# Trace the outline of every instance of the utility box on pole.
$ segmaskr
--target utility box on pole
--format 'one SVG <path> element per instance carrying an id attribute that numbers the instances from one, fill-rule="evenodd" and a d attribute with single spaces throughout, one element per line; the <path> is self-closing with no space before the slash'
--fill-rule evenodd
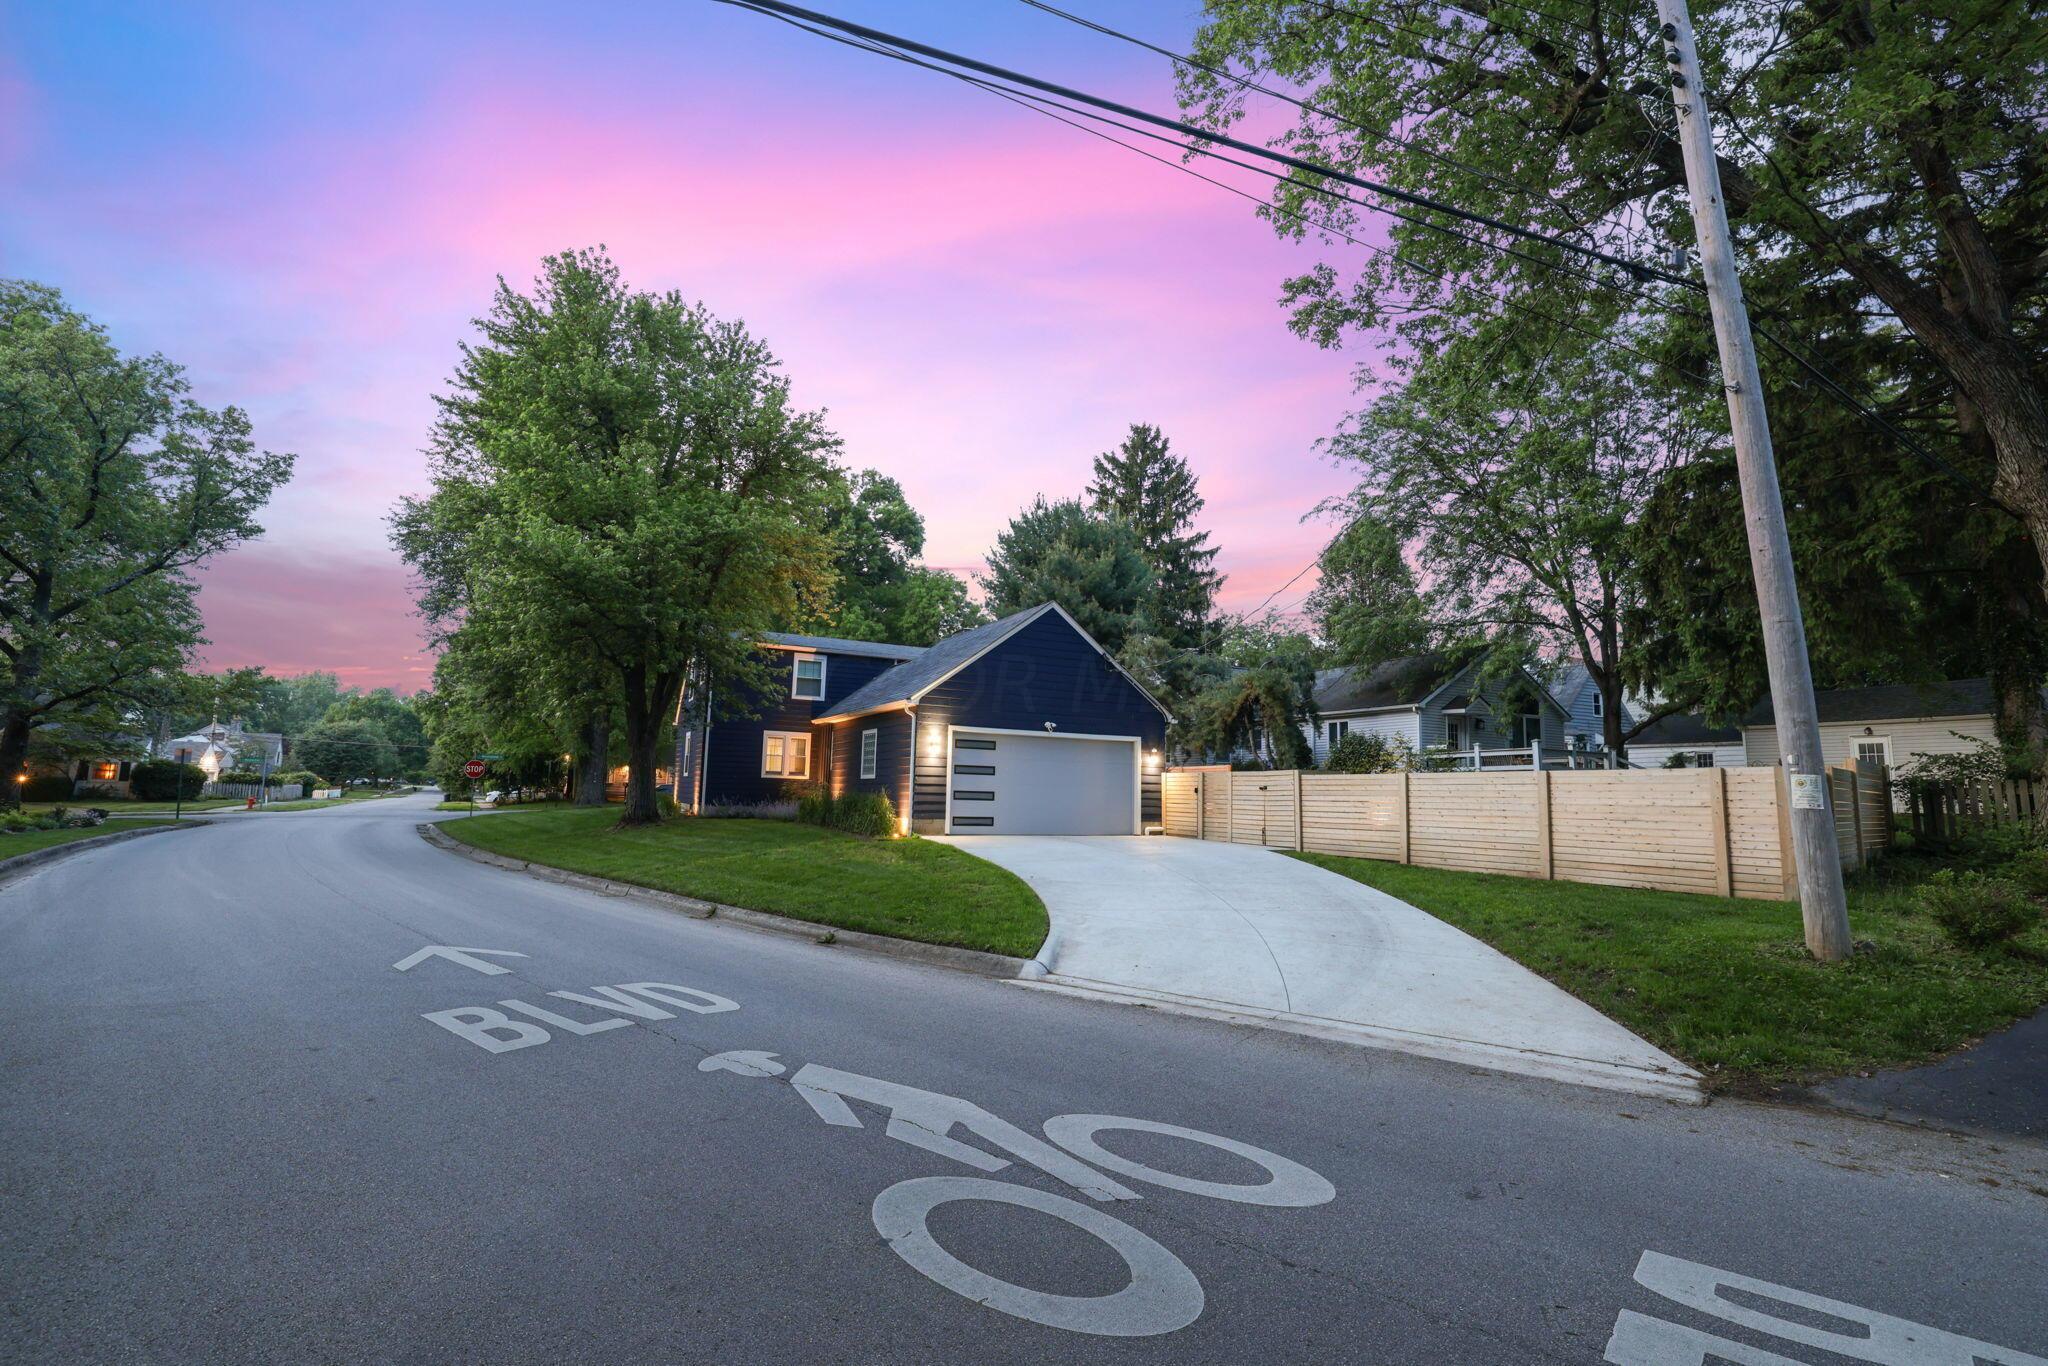
<path id="1" fill-rule="evenodd" d="M 1852 945 L 1802 616 L 1752 336 L 1736 268 L 1696 45 L 1685 0 L 1657 0 L 1662 44 L 1667 62 L 1695 226 L 1731 420 L 1752 569 L 1758 596 L 1776 729 L 1787 778 L 1791 829 L 1806 943 L 1816 958 L 1832 962 L 1848 957 Z"/>

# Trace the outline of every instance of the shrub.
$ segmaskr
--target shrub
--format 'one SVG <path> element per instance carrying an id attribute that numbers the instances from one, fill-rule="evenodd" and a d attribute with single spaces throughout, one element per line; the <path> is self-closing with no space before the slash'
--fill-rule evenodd
<path id="1" fill-rule="evenodd" d="M 851 792 L 835 798 L 823 788 L 811 788 L 799 795 L 795 814 L 799 820 L 873 838 L 889 837 L 898 832 L 897 816 L 892 803 L 885 794 L 870 792 Z"/>
<path id="2" fill-rule="evenodd" d="M 67 800 L 74 795 L 74 780 L 67 775 L 59 774 L 44 774 L 30 777 L 27 783 L 21 785 L 22 800 L 40 802 Z"/>
<path id="3" fill-rule="evenodd" d="M 1331 751 L 1325 765 L 1325 770 L 1332 773 L 1355 774 L 1383 774 L 1400 772 L 1410 766 L 1412 754 L 1404 738 L 1358 733 L 1345 735 Z"/>
<path id="4" fill-rule="evenodd" d="M 2037 899 L 2048 899 L 2048 848 L 2032 847 L 2023 850 L 2008 860 L 1999 872 L 2000 876 L 2015 883 L 2028 895 Z"/>
<path id="5" fill-rule="evenodd" d="M 708 818 L 793 820 L 797 818 L 797 803 L 790 800 L 769 800 L 756 803 L 707 803 L 700 808 L 698 814 L 702 818 Z"/>
<path id="6" fill-rule="evenodd" d="M 679 816 L 680 808 L 672 795 L 664 792 L 657 794 L 656 801 L 658 812 L 665 819 Z M 557 794 L 549 793 L 547 798 L 555 799 Z"/>
<path id="7" fill-rule="evenodd" d="M 897 817 L 891 801 L 885 794 L 869 792 L 851 792 L 832 801 L 829 822 L 832 826 L 857 835 L 878 838 L 894 835 L 897 831 Z"/>
<path id="8" fill-rule="evenodd" d="M 2039 918 L 2039 911 L 2016 882 L 1975 872 L 1943 870 L 1930 877 L 1920 891 L 1921 906 L 1953 942 L 1964 948 L 1979 949 L 2012 939 L 2030 927 Z"/>
<path id="9" fill-rule="evenodd" d="M 198 766 L 162 759 L 153 759 L 137 763 L 131 771 L 131 792 L 137 799 L 153 801 L 173 800 L 181 795 L 188 800 L 199 796 L 207 780 L 205 771 Z"/>
<path id="10" fill-rule="evenodd" d="M 214 781 L 224 784 L 233 784 L 260 785 L 265 779 L 260 771 L 244 769 L 230 769 L 220 773 Z"/>

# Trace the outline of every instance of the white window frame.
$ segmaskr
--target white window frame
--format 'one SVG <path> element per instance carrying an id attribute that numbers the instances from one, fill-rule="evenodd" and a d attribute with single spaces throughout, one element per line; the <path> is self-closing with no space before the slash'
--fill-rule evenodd
<path id="1" fill-rule="evenodd" d="M 826 694 L 827 661 L 825 656 L 816 654 L 800 654 L 793 657 L 790 694 L 794 700 L 822 701 Z M 807 694 L 800 691 L 802 664 L 815 660 L 818 666 L 817 693 Z"/>
<path id="2" fill-rule="evenodd" d="M 1856 736 L 1852 738 L 1850 753 L 1852 763 L 1863 756 L 1860 748 L 1865 745 L 1881 746 L 1883 750 L 1883 763 L 1889 771 L 1893 762 L 1893 751 L 1890 735 L 1880 736 Z"/>
<path id="3" fill-rule="evenodd" d="M 879 731 L 875 729 L 867 729 L 860 732 L 859 767 L 859 776 L 861 780 L 873 780 L 877 777 Z"/>
<path id="4" fill-rule="evenodd" d="M 1596 719 L 1604 719 L 1604 694 L 1595 687 L 1591 696 L 1592 703 L 1591 712 L 1592 717 Z"/>
<path id="5" fill-rule="evenodd" d="M 762 737 L 761 776 L 782 779 L 809 779 L 813 745 L 811 735 L 806 732 L 764 731 Z M 804 747 L 804 766 L 801 772 L 788 771 L 788 763 L 792 740 L 802 742 Z M 769 768 L 769 757 L 770 741 L 781 741 L 782 768 L 778 770 Z"/>
<path id="6" fill-rule="evenodd" d="M 1349 735 L 1349 720 L 1335 720 L 1326 723 L 1326 749 L 1333 751 L 1341 741 Z"/>

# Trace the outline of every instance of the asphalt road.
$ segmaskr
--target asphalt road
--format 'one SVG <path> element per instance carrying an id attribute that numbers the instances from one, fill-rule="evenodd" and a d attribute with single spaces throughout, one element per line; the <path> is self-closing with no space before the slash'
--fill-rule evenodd
<path id="1" fill-rule="evenodd" d="M 2033 1362 L 2048 1352 L 2048 1149 L 1936 1135 L 1852 1118 L 1730 1104 L 1684 1108 L 1070 997 L 709 922 L 489 869 L 425 845 L 414 831 L 429 802 L 400 798 L 314 813 L 247 816 L 91 851 L 0 886 L 0 1358 L 6 1361 L 861 1362 L 1702 1362 Z M 1133 1116 L 1276 1153 L 1278 1174 L 1212 1142 L 1055 1116 Z M 504 951 L 494 975 L 439 956 L 393 968 L 429 944 Z"/>

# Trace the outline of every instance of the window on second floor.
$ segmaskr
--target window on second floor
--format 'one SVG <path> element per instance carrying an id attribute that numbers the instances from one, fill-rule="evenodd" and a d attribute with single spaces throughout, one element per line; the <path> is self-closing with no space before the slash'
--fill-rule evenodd
<path id="1" fill-rule="evenodd" d="M 791 695 L 795 699 L 814 700 L 822 699 L 825 692 L 826 665 L 824 657 L 799 655 L 794 658 Z"/>
<path id="2" fill-rule="evenodd" d="M 1595 718 L 1604 718 L 1604 695 L 1597 690 L 1592 693 L 1591 715 Z"/>

